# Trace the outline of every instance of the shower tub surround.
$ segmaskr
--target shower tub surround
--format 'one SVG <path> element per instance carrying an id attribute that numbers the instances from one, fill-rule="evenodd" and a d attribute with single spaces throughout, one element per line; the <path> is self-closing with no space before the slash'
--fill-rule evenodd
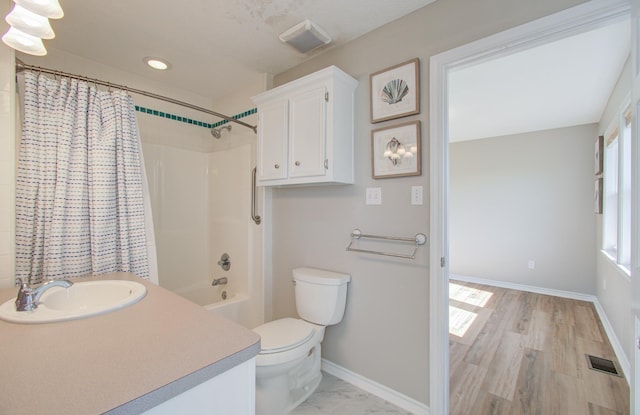
<path id="1" fill-rule="evenodd" d="M 128 414 L 148 412 L 149 414 L 198 413 L 213 408 L 223 410 L 227 414 L 254 414 L 255 358 L 260 349 L 259 337 L 255 333 L 216 315 L 164 289 L 128 273 L 115 273 L 80 280 L 103 279 L 121 279 L 139 281 L 147 287 L 147 295 L 141 301 L 126 308 L 95 317 L 49 324 L 16 324 L 0 321 L 0 366 L 2 370 L 0 381 L 3 396 L 0 400 L 0 412 L 13 415 L 43 413 L 86 414 Z M 17 288 L 0 290 L 0 303 L 15 297 Z"/>
<path id="2" fill-rule="evenodd" d="M 221 141 L 210 138 L 212 148 L 180 148 L 143 142 L 143 150 L 150 191 L 158 256 L 159 285 L 245 327 L 255 327 L 263 322 L 261 287 L 261 273 L 255 253 L 260 251 L 259 241 L 254 232 L 261 230 L 250 219 L 251 176 L 253 148 L 248 140 L 256 141 L 253 136 L 246 137 L 234 130 L 232 138 L 226 131 Z M 223 254 L 229 254 L 231 265 L 226 271 L 218 264 Z M 212 286 L 213 280 L 226 278 L 226 284 Z M 186 145 L 185 140 L 178 142 Z"/>

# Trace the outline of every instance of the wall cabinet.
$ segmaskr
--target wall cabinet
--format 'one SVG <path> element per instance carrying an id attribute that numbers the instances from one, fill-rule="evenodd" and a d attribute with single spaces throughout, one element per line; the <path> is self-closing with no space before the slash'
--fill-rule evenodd
<path id="1" fill-rule="evenodd" d="M 327 68 L 255 96 L 251 99 L 257 104 L 258 115 L 257 186 L 284 186 L 289 185 L 354 183 L 354 94 L 358 81 L 334 66 Z"/>

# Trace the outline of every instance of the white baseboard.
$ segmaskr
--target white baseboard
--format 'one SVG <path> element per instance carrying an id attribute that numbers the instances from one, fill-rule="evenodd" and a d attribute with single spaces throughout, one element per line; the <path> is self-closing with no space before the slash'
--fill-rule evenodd
<path id="1" fill-rule="evenodd" d="M 628 383 L 630 378 L 630 362 L 623 349 L 604 310 L 596 296 L 572 292 L 520 284 L 499 281 L 487 279 L 465 276 L 454 274 L 450 274 L 450 280 L 455 280 L 480 284 L 541 294 L 585 301 L 593 303 L 611 344 L 618 361 Z"/>
<path id="2" fill-rule="evenodd" d="M 429 415 L 429 409 L 427 405 L 389 388 L 385 386 L 346 369 L 326 359 L 322 359 L 322 370 L 343 380 L 388 402 L 394 405 L 410 412 L 415 415 Z"/>
<path id="3" fill-rule="evenodd" d="M 612 327 L 604 310 L 597 297 L 594 297 L 593 303 L 600 318 L 610 342 L 617 358 L 626 380 L 630 385 L 630 379 L 631 373 L 630 362 L 623 349 Z"/>
<path id="4" fill-rule="evenodd" d="M 456 274 L 450 274 L 449 279 L 486 285 L 535 293 L 585 301 L 592 302 L 596 298 L 595 296 L 567 291 L 552 289 L 528 285 L 505 282 L 481 278 L 465 276 Z"/>

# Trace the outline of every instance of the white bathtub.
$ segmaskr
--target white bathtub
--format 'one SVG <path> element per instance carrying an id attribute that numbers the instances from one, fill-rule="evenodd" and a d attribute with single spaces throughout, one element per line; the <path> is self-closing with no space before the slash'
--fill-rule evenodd
<path id="1" fill-rule="evenodd" d="M 208 282 L 202 282 L 204 283 L 197 284 L 178 290 L 173 291 L 177 294 L 201 306 L 207 306 L 211 304 L 227 301 L 231 301 L 234 297 L 234 294 L 227 284 L 221 285 L 213 286 Z"/>
<path id="2" fill-rule="evenodd" d="M 175 293 L 193 302 L 202 306 L 207 310 L 215 313 L 238 323 L 246 327 L 250 327 L 252 323 L 250 317 L 249 296 L 244 293 L 235 293 L 226 285 L 211 286 L 211 283 L 203 283 L 181 290 L 176 290 Z"/>
<path id="3" fill-rule="evenodd" d="M 225 300 L 218 301 L 204 306 L 206 310 L 213 312 L 231 320 L 246 327 L 251 327 L 249 311 L 250 310 L 249 303 L 249 295 L 242 293 L 229 297 Z"/>

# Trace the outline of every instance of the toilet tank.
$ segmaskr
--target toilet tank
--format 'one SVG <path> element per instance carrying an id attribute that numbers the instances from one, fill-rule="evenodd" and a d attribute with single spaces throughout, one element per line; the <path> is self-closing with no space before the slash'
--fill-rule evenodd
<path id="1" fill-rule="evenodd" d="M 312 323 L 326 326 L 339 323 L 343 317 L 345 309 L 348 282 L 350 281 L 350 275 L 346 274 L 311 268 L 297 268 L 293 270 L 293 277 L 295 289 L 296 308 L 301 318 Z"/>

